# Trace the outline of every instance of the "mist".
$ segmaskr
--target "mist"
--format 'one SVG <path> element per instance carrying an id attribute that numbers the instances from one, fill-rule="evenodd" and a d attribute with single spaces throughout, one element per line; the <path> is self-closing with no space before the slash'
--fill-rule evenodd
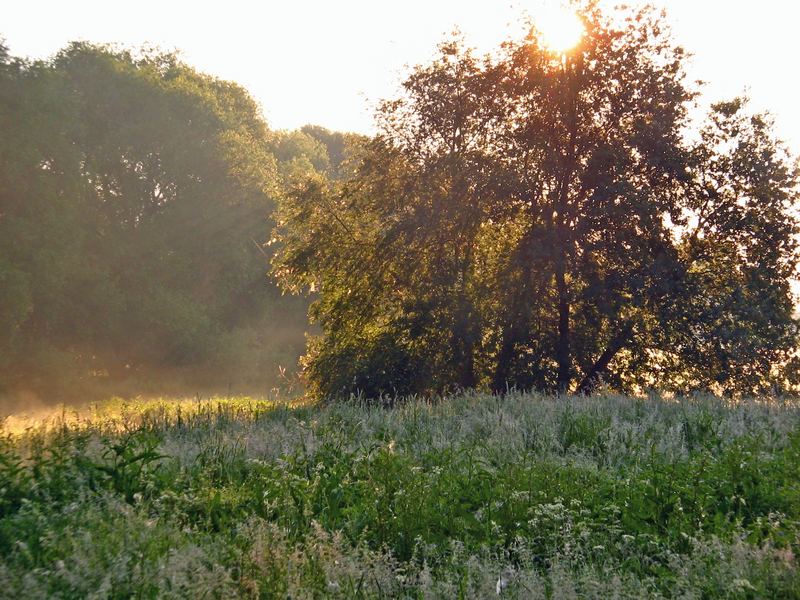
<path id="1" fill-rule="evenodd" d="M 270 275 L 272 217 L 277 199 L 294 180 L 307 176 L 336 177 L 344 156 L 345 136 L 315 126 L 296 131 L 275 131 L 268 128 L 256 103 L 242 87 L 198 72 L 169 53 L 121 50 L 75 42 L 45 62 L 29 62 L 15 57 L 0 43 L 0 234 L 0 414 L 29 411 L 61 403 L 79 403 L 110 396 L 292 393 L 298 387 L 297 363 L 306 343 L 308 299 L 284 294 Z"/>

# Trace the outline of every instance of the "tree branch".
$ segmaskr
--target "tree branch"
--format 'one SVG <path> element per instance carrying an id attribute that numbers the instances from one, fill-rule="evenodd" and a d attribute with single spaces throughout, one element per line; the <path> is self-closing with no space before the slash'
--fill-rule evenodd
<path id="1" fill-rule="evenodd" d="M 577 395 L 585 395 L 591 393 L 600 381 L 600 377 L 606 370 L 611 361 L 630 339 L 633 333 L 635 326 L 635 322 L 631 320 L 624 324 L 618 333 L 609 343 L 605 350 L 600 356 L 588 372 L 580 383 L 576 391 Z"/>

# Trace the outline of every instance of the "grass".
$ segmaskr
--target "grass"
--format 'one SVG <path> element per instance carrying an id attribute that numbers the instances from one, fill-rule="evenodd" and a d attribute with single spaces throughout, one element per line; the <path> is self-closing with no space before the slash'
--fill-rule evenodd
<path id="1" fill-rule="evenodd" d="M 800 598 L 796 553 L 800 550 L 800 403 L 775 400 L 729 402 L 709 397 L 641 400 L 607 395 L 581 399 L 514 394 L 502 398 L 473 394 L 430 402 L 414 399 L 379 408 L 355 401 L 331 406 L 293 405 L 246 398 L 133 402 L 111 401 L 80 412 L 58 411 L 50 419 L 8 419 L 0 445 L 0 596 L 19 598 L 296 598 L 655 597 L 708 598 Z"/>

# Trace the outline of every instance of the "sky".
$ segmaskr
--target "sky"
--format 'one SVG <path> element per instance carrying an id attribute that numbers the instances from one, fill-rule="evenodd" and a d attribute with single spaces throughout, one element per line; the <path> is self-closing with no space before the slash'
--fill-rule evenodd
<path id="1" fill-rule="evenodd" d="M 437 43 L 456 27 L 480 50 L 491 50 L 504 39 L 521 34 L 520 16 L 526 12 L 535 18 L 558 7 L 558 0 L 403 0 L 280 0 L 207 2 L 203 0 L 141 0 L 122 2 L 111 0 L 5 1 L 0 22 L 0 34 L 14 55 L 35 58 L 47 58 L 71 40 L 120 43 L 126 46 L 153 46 L 179 51 L 186 62 L 205 72 L 240 83 L 255 96 L 272 128 L 291 129 L 312 122 L 332 129 L 371 133 L 376 101 L 394 96 L 408 66 L 426 62 L 433 56 Z M 676 41 L 694 55 L 689 66 L 690 78 L 705 80 L 705 103 L 748 92 L 754 108 L 774 113 L 778 134 L 800 155 L 800 83 L 796 80 L 800 2 L 791 0 L 652 0 L 651 4 L 666 10 Z"/>

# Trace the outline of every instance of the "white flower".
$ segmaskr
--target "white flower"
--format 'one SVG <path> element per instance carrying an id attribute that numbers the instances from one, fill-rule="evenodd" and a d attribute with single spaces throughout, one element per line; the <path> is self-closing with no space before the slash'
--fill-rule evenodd
<path id="1" fill-rule="evenodd" d="M 500 595 L 505 588 L 506 588 L 508 584 L 508 580 L 500 576 L 497 581 L 496 584 L 496 595 Z"/>

